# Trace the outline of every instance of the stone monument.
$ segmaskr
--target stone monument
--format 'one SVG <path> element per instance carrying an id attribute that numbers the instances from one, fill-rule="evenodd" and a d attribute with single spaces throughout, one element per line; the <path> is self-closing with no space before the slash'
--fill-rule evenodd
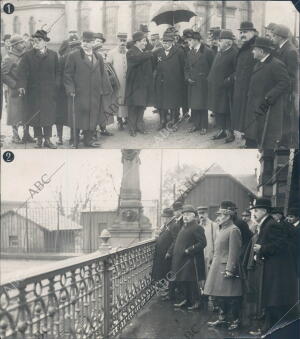
<path id="1" fill-rule="evenodd" d="M 114 247 L 127 247 L 141 241 L 152 238 L 152 232 L 150 220 L 143 214 L 143 208 L 141 200 L 140 179 L 139 167 L 140 165 L 140 160 L 139 156 L 140 150 L 124 149 L 126 150 L 122 150 L 122 156 L 123 172 L 120 191 L 118 211 L 118 215 L 113 225 L 109 230 L 111 237 L 111 245 Z"/>

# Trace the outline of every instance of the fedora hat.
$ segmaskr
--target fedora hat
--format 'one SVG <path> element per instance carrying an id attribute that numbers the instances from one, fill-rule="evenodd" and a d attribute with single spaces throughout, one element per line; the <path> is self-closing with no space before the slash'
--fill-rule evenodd
<path id="1" fill-rule="evenodd" d="M 273 30 L 272 33 L 285 39 L 286 39 L 290 36 L 290 32 L 289 28 L 283 25 L 276 25 Z"/>
<path id="2" fill-rule="evenodd" d="M 268 209 L 266 210 L 270 211 L 272 207 L 271 206 L 271 201 L 270 199 L 262 198 L 256 198 L 258 199 L 254 200 L 253 204 L 250 208 L 250 210 L 255 209 L 263 208 L 264 209 Z"/>
<path id="3" fill-rule="evenodd" d="M 134 32 L 132 36 L 132 41 L 134 42 L 139 41 L 143 39 L 145 37 L 144 32 L 140 31 L 136 31 L 138 32 Z"/>
<path id="4" fill-rule="evenodd" d="M 236 213 L 237 208 L 235 204 L 231 201 L 224 201 L 222 202 L 221 203 L 219 209 L 216 213 L 216 214 L 220 214 L 233 215 Z"/>
<path id="5" fill-rule="evenodd" d="M 253 47 L 256 47 L 261 48 L 268 51 L 272 51 L 274 48 L 274 46 L 272 40 L 264 37 L 257 37 L 255 40 Z"/>
<path id="6" fill-rule="evenodd" d="M 243 21 L 242 23 L 241 21 L 240 28 L 237 30 L 244 31 L 257 31 L 252 22 L 247 21 Z"/>
<path id="7" fill-rule="evenodd" d="M 226 29 L 222 30 L 221 31 L 219 35 L 219 39 L 227 39 L 234 40 L 234 36 L 231 30 L 224 30 Z"/>
<path id="8" fill-rule="evenodd" d="M 169 208 L 165 208 L 163 211 L 163 212 L 161 216 L 164 217 L 172 217 L 174 216 L 174 212 L 173 209 Z"/>
<path id="9" fill-rule="evenodd" d="M 196 215 L 197 213 L 195 209 L 192 205 L 184 205 L 183 208 L 182 213 L 194 213 Z"/>
<path id="10" fill-rule="evenodd" d="M 47 42 L 51 41 L 50 40 L 49 36 L 48 38 L 47 36 L 47 32 L 44 30 L 37 30 L 32 36 L 32 38 L 39 38 Z"/>

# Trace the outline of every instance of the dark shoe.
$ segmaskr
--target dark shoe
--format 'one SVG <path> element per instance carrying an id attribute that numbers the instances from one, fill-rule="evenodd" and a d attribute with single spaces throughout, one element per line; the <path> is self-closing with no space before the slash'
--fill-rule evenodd
<path id="1" fill-rule="evenodd" d="M 135 137 L 136 137 L 136 132 L 134 131 L 130 131 L 129 135 L 130 133 L 130 136 Z"/>
<path id="2" fill-rule="evenodd" d="M 228 323 L 228 322 L 224 320 L 218 320 L 220 319 L 216 320 L 215 322 L 209 322 L 206 324 L 210 327 L 227 327 Z"/>
<path id="3" fill-rule="evenodd" d="M 38 148 L 42 148 L 43 144 L 42 142 L 42 138 L 37 138 L 36 145 L 33 147 Z"/>
<path id="4" fill-rule="evenodd" d="M 232 331 L 240 328 L 240 322 L 237 318 L 237 320 L 234 320 L 230 325 L 228 328 L 229 331 Z"/>
<path id="5" fill-rule="evenodd" d="M 187 304 L 187 300 L 183 300 L 182 302 L 175 304 L 174 303 L 174 307 L 179 308 L 183 307 Z"/>
<path id="6" fill-rule="evenodd" d="M 53 149 L 57 149 L 57 146 L 54 145 L 50 140 L 51 139 L 45 139 L 44 143 L 43 144 L 44 147 L 47 148 Z"/>
<path id="7" fill-rule="evenodd" d="M 99 133 L 103 136 L 113 136 L 113 133 L 111 133 L 106 130 L 102 131 Z"/>
<path id="8" fill-rule="evenodd" d="M 187 308 L 189 310 L 195 310 L 200 308 L 200 304 L 199 303 L 195 303 L 195 304 Z"/>
<path id="9" fill-rule="evenodd" d="M 212 140 L 217 140 L 222 139 L 226 137 L 226 134 L 224 130 L 222 129 L 218 131 L 217 134 L 212 137 Z"/>
<path id="10" fill-rule="evenodd" d="M 193 127 L 187 131 L 189 132 L 187 133 L 192 133 L 200 130 L 198 129 L 200 128 L 194 127 Z"/>

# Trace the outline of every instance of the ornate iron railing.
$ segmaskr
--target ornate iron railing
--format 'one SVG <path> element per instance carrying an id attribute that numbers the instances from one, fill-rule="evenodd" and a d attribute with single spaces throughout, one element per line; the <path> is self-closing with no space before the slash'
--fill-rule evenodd
<path id="1" fill-rule="evenodd" d="M 14 280 L 3 281 L 0 287 L 0 338 L 52 339 L 87 338 L 111 338 L 119 334 L 122 330 L 135 315 L 151 298 L 156 293 L 151 283 L 150 273 L 152 266 L 155 240 L 143 242 L 129 248 L 101 256 L 95 253 L 65 260 L 47 267 L 47 270 L 27 274 Z"/>

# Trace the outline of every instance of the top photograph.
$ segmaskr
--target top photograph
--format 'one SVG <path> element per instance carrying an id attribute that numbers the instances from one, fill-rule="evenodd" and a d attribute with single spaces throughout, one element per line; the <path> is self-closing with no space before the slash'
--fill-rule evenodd
<path id="1" fill-rule="evenodd" d="M 93 148 L 97 149 L 194 148 L 290 149 L 299 147 L 299 14 L 291 1 L 27 1 L 1 1 L 1 149 L 76 149 Z"/>

